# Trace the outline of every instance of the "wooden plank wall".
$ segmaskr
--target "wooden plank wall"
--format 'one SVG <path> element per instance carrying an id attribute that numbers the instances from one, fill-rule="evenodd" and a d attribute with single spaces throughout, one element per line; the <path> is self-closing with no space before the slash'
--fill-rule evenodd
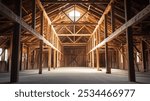
<path id="1" fill-rule="evenodd" d="M 79 47 L 64 47 L 64 66 L 67 67 L 86 67 L 86 47 L 82 47 L 78 46 Z"/>

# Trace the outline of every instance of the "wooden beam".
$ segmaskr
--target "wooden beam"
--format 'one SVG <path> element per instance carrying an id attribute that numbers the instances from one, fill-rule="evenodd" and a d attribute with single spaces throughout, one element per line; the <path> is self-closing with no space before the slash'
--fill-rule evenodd
<path id="1" fill-rule="evenodd" d="M 83 26 L 74 34 L 78 34 L 85 26 Z"/>
<path id="2" fill-rule="evenodd" d="M 86 43 L 62 43 L 63 46 L 86 46 L 88 44 Z"/>
<path id="3" fill-rule="evenodd" d="M 68 40 L 69 39 L 73 44 L 74 42 L 71 38 L 67 36 Z"/>
<path id="4" fill-rule="evenodd" d="M 103 5 L 104 4 L 108 4 L 110 2 L 106 1 L 102 1 L 104 0 L 98 1 L 94 0 L 86 1 L 77 0 L 73 1 L 75 0 L 71 1 L 67 1 L 69 0 L 64 1 L 60 0 L 62 1 L 58 0 L 54 1 L 55 0 L 41 0 L 41 2 L 53 3 L 51 4 L 55 3 L 56 4 L 64 4 L 62 3 L 67 4 L 65 3 L 74 4 L 80 4 L 84 3 L 93 4 L 99 4 Z"/>
<path id="5" fill-rule="evenodd" d="M 58 36 L 67 36 L 65 37 L 70 36 L 91 36 L 91 34 L 58 34 Z"/>
<path id="6" fill-rule="evenodd" d="M 134 82 L 136 81 L 135 75 L 134 60 L 133 44 L 133 35 L 132 37 L 133 32 L 131 27 L 128 27 L 126 30 L 127 45 L 127 47 L 128 53 L 127 51 L 128 55 L 127 53 L 128 59 L 127 58 L 128 64 L 128 75 L 129 81 Z M 125 20 L 126 22 L 131 19 L 131 5 L 132 7 L 130 0 L 124 0 L 125 14 Z"/>
<path id="7" fill-rule="evenodd" d="M 19 78 L 19 74 L 20 62 L 20 44 L 21 32 L 21 28 L 20 24 L 16 23 L 15 22 L 13 35 L 12 46 L 12 51 L 11 64 L 11 68 L 10 81 L 11 83 L 18 82 Z M 20 19 L 21 18 L 22 8 L 21 10 L 22 0 L 15 0 L 15 11 L 17 15 L 17 17 L 18 15 Z M 1 12 L 1 8 L 0 10 Z"/>
<path id="8" fill-rule="evenodd" d="M 74 43 L 76 43 L 83 37 L 81 36 L 79 37 L 78 37 Z"/>
<path id="9" fill-rule="evenodd" d="M 65 26 L 63 25 L 71 26 L 75 25 L 80 26 L 84 25 L 89 26 L 87 25 L 92 26 L 96 26 L 98 24 L 96 23 L 52 23 L 52 25 L 54 25 Z"/>
<path id="10" fill-rule="evenodd" d="M 72 22 L 74 21 L 63 11 L 62 11 L 68 19 Z"/>
<path id="11" fill-rule="evenodd" d="M 47 45 L 60 52 L 61 53 L 56 47 L 54 47 L 51 43 L 38 33 L 25 22 L 17 16 L 14 12 L 9 9 L 4 5 L 0 2 L 0 10 L 1 14 L 2 14 L 11 20 L 15 22 L 16 22 L 22 26 L 22 28 L 23 28 L 28 31 L 33 35 L 40 40 L 44 40 L 42 41 Z"/>
<path id="12" fill-rule="evenodd" d="M 79 22 L 80 20 L 81 19 L 89 12 L 87 11 L 75 22 Z"/>
<path id="13" fill-rule="evenodd" d="M 69 34 L 75 34 L 68 28 L 66 27 L 68 26 L 64 26 L 66 30 L 67 30 L 71 33 Z"/>
<path id="14" fill-rule="evenodd" d="M 111 4 L 116 0 L 111 0 L 107 7 L 106 8 L 103 14 L 98 22 L 98 24 L 95 28 L 91 36 L 94 34 L 95 34 L 95 33 L 98 28 L 101 23 L 102 25 L 102 23 L 104 19 L 105 14 L 107 14 L 111 9 Z"/>
<path id="15" fill-rule="evenodd" d="M 58 37 L 56 32 L 53 26 L 53 25 L 50 24 L 52 23 L 50 19 L 43 6 L 41 2 L 39 1 L 41 0 L 36 0 L 37 2 L 38 7 L 39 5 L 40 10 L 42 10 L 44 14 L 44 18 L 48 21 L 48 24 L 52 26 L 51 27 L 54 34 L 55 34 L 59 41 L 60 43 L 59 37 Z M 52 48 L 61 53 L 57 48 L 53 47 Z M 44 41 L 43 40 L 43 42 L 44 42 Z M 46 43 L 46 42 L 45 41 L 45 43 Z"/>
<path id="16" fill-rule="evenodd" d="M 149 5 L 145 7 L 145 8 L 132 18 L 129 20 L 114 32 L 101 42 L 96 46 L 89 51 L 88 53 L 89 53 L 95 50 L 100 47 L 101 47 L 107 42 L 109 42 L 121 34 L 123 33 L 121 32 L 123 32 L 129 27 L 138 23 L 145 18 L 149 16 L 150 12 L 150 3 Z"/>

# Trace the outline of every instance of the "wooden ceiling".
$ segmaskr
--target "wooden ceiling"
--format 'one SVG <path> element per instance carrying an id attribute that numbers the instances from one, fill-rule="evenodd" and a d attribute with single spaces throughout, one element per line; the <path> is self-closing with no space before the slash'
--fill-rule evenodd
<path id="1" fill-rule="evenodd" d="M 103 14 L 110 1 L 111 0 L 95 0 L 93 3 L 93 0 L 65 0 L 67 1 L 61 0 L 41 0 L 41 2 L 48 16 L 52 23 L 51 24 L 54 28 L 60 40 L 61 44 L 65 46 L 74 45 L 86 45 L 92 34 L 98 24 L 98 22 Z M 0 15 L 0 47 L 4 47 L 7 42 L 8 42 L 13 30 L 13 22 L 6 18 L 1 14 Z M 115 29 L 119 28 L 125 22 L 124 7 L 123 0 L 114 0 L 115 8 L 114 6 L 115 20 Z M 22 13 L 23 19 L 24 21 L 30 25 L 31 25 L 32 21 L 32 4 L 31 0 L 23 0 L 22 9 L 23 15 Z M 150 25 L 148 17 L 148 18 L 139 24 L 133 27 L 136 36 L 140 36 L 140 34 L 144 35 L 146 33 L 143 33 L 148 31 L 149 34 L 149 29 L 148 29 Z M 145 1 L 137 0 L 132 0 L 133 6 L 132 8 L 133 16 L 143 9 L 147 4 L 150 0 L 143 0 Z M 30 44 L 31 45 L 39 42 L 39 40 L 28 32 L 24 30 L 22 30 L 22 40 L 21 38 L 22 43 Z M 71 10 L 76 10 L 80 12 L 80 18 L 76 21 L 72 21 L 68 15 Z M 36 31 L 40 33 L 40 9 L 37 5 L 36 10 Z M 111 42 L 114 44 L 122 44 L 126 43 L 126 41 L 124 37 L 126 35 L 122 34 L 114 40 Z M 0 0 L 8 7 L 13 10 L 13 0 L 12 1 Z M 112 34 L 111 33 L 111 24 L 110 13 L 108 13 L 108 35 Z M 104 26 L 103 22 L 101 27 L 100 29 L 102 33 L 103 31 L 104 33 Z M 104 39 L 104 35 L 103 34 L 100 36 L 102 41 Z M 45 24 L 48 22 L 45 19 Z M 46 25 L 45 25 L 45 29 L 46 29 Z M 137 39 L 138 41 L 138 38 L 134 38 Z"/>

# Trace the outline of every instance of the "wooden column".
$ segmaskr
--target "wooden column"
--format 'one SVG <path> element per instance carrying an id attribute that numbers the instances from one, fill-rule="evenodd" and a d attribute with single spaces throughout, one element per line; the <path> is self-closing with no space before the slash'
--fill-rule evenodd
<path id="1" fill-rule="evenodd" d="M 94 64 L 95 60 L 94 62 L 94 51 L 92 51 L 92 67 L 94 68 L 95 67 Z M 94 43 L 95 45 L 94 41 L 94 37 L 92 37 L 92 48 L 95 46 Z"/>
<path id="2" fill-rule="evenodd" d="M 22 68 L 22 56 L 23 48 L 23 44 L 21 44 L 20 47 L 20 69 L 19 69 L 21 72 Z"/>
<path id="3" fill-rule="evenodd" d="M 12 46 L 12 50 L 11 65 L 11 70 L 10 81 L 11 83 L 18 82 L 19 78 L 19 74 L 20 60 L 20 52 L 19 54 L 20 46 L 21 31 L 21 25 L 17 23 L 15 23 L 14 26 L 13 38 L 12 43 L 13 43 Z M 21 7 L 22 3 L 22 0 L 14 0 L 15 2 L 15 13 L 19 16 L 21 16 L 21 11 L 22 11 Z"/>
<path id="4" fill-rule="evenodd" d="M 115 8 L 114 10 L 114 4 L 112 2 L 111 7 L 111 22 L 112 34 L 115 30 L 115 17 L 114 12 Z"/>
<path id="5" fill-rule="evenodd" d="M 115 30 L 115 21 L 114 8 L 114 3 L 111 3 L 111 24 L 112 34 Z M 112 53 L 114 52 L 111 52 L 111 66 L 109 69 L 111 69 L 109 70 L 111 74 L 111 70 L 113 61 L 114 58 L 112 56 L 113 56 Z"/>
<path id="6" fill-rule="evenodd" d="M 99 62 L 99 51 L 100 50 L 96 49 L 96 53 L 97 65 L 97 71 L 101 70 L 100 69 Z"/>
<path id="7" fill-rule="evenodd" d="M 53 66 L 55 70 L 56 66 L 56 50 L 54 50 L 54 55 L 53 53 L 54 57 L 54 64 L 53 62 L 54 65 Z"/>
<path id="8" fill-rule="evenodd" d="M 111 73 L 108 63 L 108 45 L 109 44 L 105 43 L 105 61 L 106 73 Z M 105 13 L 104 20 L 104 37 L 107 38 L 107 15 Z"/>
<path id="9" fill-rule="evenodd" d="M 37 28 L 35 28 L 36 26 L 36 0 L 32 0 L 32 28 L 35 29 Z"/>
<path id="10" fill-rule="evenodd" d="M 31 60 L 31 66 L 33 70 L 34 68 L 35 56 L 35 50 L 32 51 Z"/>
<path id="11" fill-rule="evenodd" d="M 48 54 L 48 71 L 52 70 L 51 69 L 51 47 L 49 47 Z"/>
<path id="12" fill-rule="evenodd" d="M 26 67 L 27 71 L 29 68 L 29 55 L 30 49 L 28 45 L 27 47 L 27 56 Z"/>
<path id="13" fill-rule="evenodd" d="M 97 71 L 101 70 L 100 69 L 99 62 L 99 49 L 97 47 L 96 52 L 96 59 L 97 67 Z M 99 40 L 98 37 L 98 31 L 96 31 L 96 45 L 97 45 Z"/>
<path id="14" fill-rule="evenodd" d="M 39 74 L 42 74 L 42 62 L 43 52 L 42 54 L 43 50 L 43 41 L 41 39 L 40 41 L 39 54 L 39 66 L 38 64 L 39 68 Z M 41 21 L 41 30 L 40 34 L 43 35 L 44 23 L 44 16 L 42 11 L 41 13 L 41 19 L 40 17 Z"/>
<path id="15" fill-rule="evenodd" d="M 145 73 L 146 71 L 146 58 L 144 52 L 145 54 L 144 50 L 145 52 L 145 43 L 142 39 L 141 43 L 141 47 L 142 51 L 141 50 L 142 56 L 142 67 L 144 71 Z"/>
<path id="16" fill-rule="evenodd" d="M 59 52 L 57 50 L 56 53 L 57 57 L 56 58 L 57 61 L 56 64 L 57 62 L 56 66 L 59 67 Z M 58 46 L 56 46 L 58 50 L 59 45 L 59 42 L 57 38 L 56 40 L 56 44 Z"/>
<path id="17" fill-rule="evenodd" d="M 128 73 L 129 81 L 134 82 L 136 81 L 135 74 L 134 61 L 133 46 L 133 41 L 132 28 L 130 27 L 129 26 L 126 30 L 127 45 L 128 55 L 127 53 L 128 59 Z M 131 20 L 131 8 L 132 4 L 131 6 L 131 0 L 124 0 L 125 8 L 125 17 L 126 23 L 130 18 Z"/>

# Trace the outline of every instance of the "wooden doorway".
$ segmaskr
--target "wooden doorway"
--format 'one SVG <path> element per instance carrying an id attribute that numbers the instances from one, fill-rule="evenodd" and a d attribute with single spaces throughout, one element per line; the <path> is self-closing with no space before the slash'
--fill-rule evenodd
<path id="1" fill-rule="evenodd" d="M 67 67 L 85 67 L 86 65 L 86 47 L 64 47 L 64 66 Z"/>

